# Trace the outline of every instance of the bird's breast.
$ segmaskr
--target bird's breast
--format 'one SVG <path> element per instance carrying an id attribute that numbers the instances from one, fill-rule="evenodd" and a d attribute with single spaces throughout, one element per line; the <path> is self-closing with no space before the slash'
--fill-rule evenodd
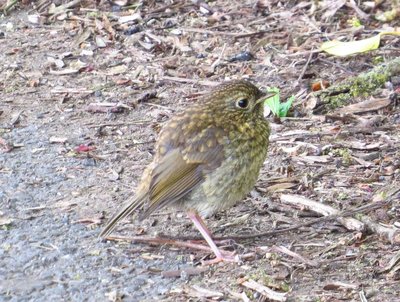
<path id="1" fill-rule="evenodd" d="M 221 210 L 231 207 L 238 201 L 244 198 L 253 187 L 258 177 L 261 168 L 265 160 L 267 153 L 269 130 L 268 123 L 261 128 L 266 133 L 258 133 L 258 136 L 254 135 L 245 135 L 241 132 L 236 132 L 235 136 L 230 135 L 230 133 L 223 151 L 224 153 L 224 158 L 219 167 L 207 174 L 204 181 L 191 195 L 187 204 L 187 208 L 196 210 L 203 216 L 207 217 Z M 252 134 L 245 126 L 243 126 L 246 134 Z"/>

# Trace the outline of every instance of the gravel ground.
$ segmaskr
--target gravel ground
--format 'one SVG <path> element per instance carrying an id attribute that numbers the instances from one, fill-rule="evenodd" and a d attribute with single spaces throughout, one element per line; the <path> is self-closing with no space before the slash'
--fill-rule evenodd
<path id="1" fill-rule="evenodd" d="M 97 240 L 98 228 L 92 228 L 76 221 L 80 218 L 73 208 L 82 206 L 83 199 L 75 201 L 73 197 L 64 197 L 69 190 L 76 192 L 90 190 L 91 187 L 97 187 L 99 179 L 93 176 L 106 167 L 103 162 L 95 163 L 92 159 L 64 160 L 59 159 L 60 146 L 49 143 L 46 131 L 48 126 L 39 119 L 28 126 L 10 131 L 4 138 L 15 143 L 23 143 L 24 147 L 20 148 L 1 157 L 2 172 L 1 177 L 1 212 L 14 220 L 10 228 L 3 228 L 0 232 L 1 249 L 0 286 L 1 299 L 5 301 L 82 301 L 86 300 L 97 301 L 106 300 L 107 295 L 126 295 L 128 301 L 136 301 L 144 299 L 154 299 L 167 292 L 173 285 L 173 281 L 148 273 L 149 262 L 140 257 L 126 256 L 124 252 L 116 248 L 114 243 L 102 243 Z M 181 266 L 185 266 L 185 262 L 176 261 L 175 253 L 170 253 L 165 259 L 151 260 L 151 265 L 168 270 Z M 93 200 L 87 201 L 85 206 L 93 205 L 97 198 L 105 198 L 93 192 Z"/>

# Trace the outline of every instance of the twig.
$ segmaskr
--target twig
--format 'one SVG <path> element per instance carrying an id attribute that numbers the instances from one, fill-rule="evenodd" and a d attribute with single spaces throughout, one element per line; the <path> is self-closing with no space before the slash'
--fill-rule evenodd
<path id="1" fill-rule="evenodd" d="M 154 238 L 150 238 L 141 236 L 128 237 L 122 236 L 109 236 L 105 238 L 105 240 L 116 241 L 122 241 L 136 243 L 144 243 L 162 245 L 166 244 L 169 245 L 194 249 L 210 252 L 212 252 L 211 248 L 207 246 L 184 241 L 176 240 L 172 238 L 162 238 L 158 237 Z"/>
<path id="2" fill-rule="evenodd" d="M 353 75 L 357 74 L 356 73 L 343 66 L 343 65 L 336 62 L 333 62 L 329 60 L 322 58 L 318 57 L 317 60 L 336 67 L 344 71 L 348 74 Z"/>
<path id="3" fill-rule="evenodd" d="M 8 11 L 15 5 L 20 1 L 18 0 L 14 0 L 12 1 L 6 5 L 5 3 L 5 7 L 2 9 L 5 15 L 7 15 Z"/>
<path id="4" fill-rule="evenodd" d="M 313 55 L 313 49 L 311 50 L 306 63 L 304 67 L 297 80 L 297 84 L 296 86 L 298 85 L 300 81 L 303 77 L 308 67 L 310 62 Z"/>
<path id="5" fill-rule="evenodd" d="M 319 223 L 324 222 L 335 220 L 339 217 L 345 217 L 360 213 L 366 213 L 376 209 L 381 208 L 386 206 L 392 202 L 391 198 L 390 200 L 385 201 L 377 202 L 359 207 L 351 210 L 340 212 L 337 214 L 326 216 L 312 220 L 289 227 L 272 231 L 264 232 L 256 234 L 248 234 L 232 236 L 220 237 L 213 237 L 214 240 L 227 240 L 231 239 L 236 241 L 271 236 L 284 233 L 291 231 L 298 230 L 304 227 Z M 181 236 L 177 237 L 166 237 L 170 239 L 183 240 L 202 240 L 202 237 L 186 237 Z"/>
<path id="6" fill-rule="evenodd" d="M 400 252 L 398 251 L 392 258 L 389 262 L 388 265 L 378 271 L 378 273 L 385 273 L 390 271 L 394 268 L 399 264 L 400 264 Z"/>
<path id="7" fill-rule="evenodd" d="M 282 202 L 315 212 L 325 216 L 334 215 L 339 213 L 339 211 L 329 206 L 312 200 L 299 195 L 287 194 L 282 194 L 280 198 Z M 365 225 L 358 220 L 350 217 L 338 217 L 336 220 L 349 230 L 358 231 L 365 231 Z"/>
<path id="8" fill-rule="evenodd" d="M 322 51 L 318 49 L 316 50 L 311 50 L 299 52 L 294 53 L 290 54 L 283 54 L 284 56 L 288 58 L 289 57 L 300 56 L 305 55 L 309 55 L 311 52 L 311 54 L 323 52 Z"/>
<path id="9" fill-rule="evenodd" d="M 385 226 L 375 222 L 369 217 L 365 215 L 358 215 L 359 220 L 361 220 L 367 227 L 370 231 L 379 235 L 382 237 L 386 238 L 392 244 L 399 244 L 400 242 L 400 229 L 397 228 L 393 226 Z"/>
<path id="10" fill-rule="evenodd" d="M 360 299 L 361 302 L 368 302 L 367 298 L 366 298 L 364 290 L 362 289 L 363 290 L 359 291 L 359 295 Z"/>
<path id="11" fill-rule="evenodd" d="M 209 270 L 209 267 L 196 267 L 194 268 L 186 268 L 179 270 L 164 271 L 161 273 L 163 277 L 171 278 L 172 277 L 180 277 L 183 275 L 187 276 L 198 275 L 205 272 Z"/>
<path id="12" fill-rule="evenodd" d="M 93 125 L 93 123 L 90 123 L 84 124 L 89 127 L 87 128 L 105 127 L 113 127 L 120 126 L 133 125 L 149 123 L 152 121 L 150 120 L 139 120 L 135 121 L 129 122 L 109 123 L 97 124 Z"/>
<path id="13" fill-rule="evenodd" d="M 299 254 L 294 252 L 283 246 L 274 246 L 270 249 L 275 252 L 280 252 L 285 254 L 296 259 L 305 264 L 312 267 L 318 267 L 320 264 L 316 261 L 304 258 L 304 257 Z"/>
<path id="14" fill-rule="evenodd" d="M 303 223 L 292 226 L 287 228 L 255 234 L 240 235 L 223 237 L 214 237 L 214 240 L 235 240 L 235 241 L 252 239 L 275 235 L 291 231 L 298 230 L 303 227 L 312 225 L 318 223 L 334 220 L 356 214 L 369 212 L 373 210 L 387 206 L 393 201 L 393 198 L 380 202 L 376 202 L 372 204 L 359 207 L 352 210 L 342 212 L 332 215 L 326 216 Z M 184 241 L 182 240 L 202 240 L 202 237 L 169 237 L 165 236 L 164 238 L 156 237 L 158 238 L 151 238 L 140 236 L 131 237 L 119 236 L 110 236 L 104 239 L 114 241 L 123 241 L 163 245 L 164 244 L 211 252 L 211 249 L 207 246 Z M 387 233 L 387 229 L 371 221 L 366 222 L 362 219 L 364 223 L 366 223 L 368 227 L 375 226 L 372 230 L 381 234 L 387 234 L 393 243 L 400 243 L 400 231 L 397 229 Z"/>
<path id="15" fill-rule="evenodd" d="M 317 137 L 328 136 L 346 135 L 359 134 L 357 133 L 366 134 L 370 134 L 379 131 L 388 131 L 398 129 L 400 128 L 400 126 L 392 125 L 391 126 L 371 127 L 354 127 L 353 129 L 345 130 L 338 132 L 327 131 L 321 132 L 316 132 L 304 131 L 297 133 L 297 132 L 278 134 L 280 135 L 271 135 L 270 142 L 275 142 L 283 140 L 297 139 Z"/>
<path id="16" fill-rule="evenodd" d="M 192 79 L 175 77 L 165 76 L 161 79 L 166 80 L 173 81 L 182 83 L 186 83 L 197 84 L 205 86 L 215 86 L 219 84 L 218 82 L 201 80 Z"/>
<path id="17" fill-rule="evenodd" d="M 198 28 L 179 28 L 183 31 L 199 33 L 205 34 L 216 35 L 221 35 L 230 36 L 236 38 L 236 39 L 241 38 L 257 35 L 260 35 L 268 33 L 274 30 L 268 30 L 255 32 L 247 33 L 238 33 L 228 32 L 218 31 L 214 31 Z"/>
<path id="18" fill-rule="evenodd" d="M 60 89 L 52 89 L 50 92 L 50 93 L 55 94 L 61 93 L 59 94 L 66 93 L 85 93 L 90 94 L 94 92 L 93 90 L 84 88 L 64 88 Z"/>
<path id="19" fill-rule="evenodd" d="M 214 240 L 227 240 L 225 239 L 239 240 L 264 237 L 273 235 L 280 234 L 295 230 L 318 223 L 330 221 L 335 220 L 339 217 L 344 217 L 353 215 L 359 213 L 365 213 L 387 205 L 392 201 L 385 201 L 383 202 L 379 202 L 369 205 L 361 206 L 352 210 L 340 212 L 340 213 L 319 218 L 315 219 L 286 228 L 257 234 L 252 234 L 235 236 L 225 237 L 215 237 Z"/>
<path id="20" fill-rule="evenodd" d="M 49 14 L 52 15 L 56 15 L 67 11 L 67 9 L 73 8 L 73 7 L 78 5 L 82 0 L 73 0 L 69 2 L 68 3 L 57 6 L 53 8 L 51 7 L 49 10 Z"/>
<path id="21" fill-rule="evenodd" d="M 266 286 L 262 285 L 255 281 L 251 279 L 250 280 L 242 282 L 241 281 L 241 285 L 258 292 L 264 296 L 268 299 L 274 301 L 286 301 L 287 299 L 287 293 L 282 293 L 274 291 Z"/>
<path id="22" fill-rule="evenodd" d="M 219 65 L 221 61 L 226 48 L 226 43 L 224 43 L 224 44 L 221 51 L 219 56 L 218 56 L 217 60 L 213 62 L 211 66 L 212 70 L 216 70 L 214 69 Z"/>
<path id="23" fill-rule="evenodd" d="M 400 75 L 400 58 L 398 57 L 394 59 L 381 64 L 368 71 L 346 79 L 339 83 L 322 90 L 317 91 L 309 95 L 305 101 L 305 108 L 311 109 L 314 114 L 323 114 L 332 111 L 338 110 L 338 107 L 343 107 L 354 102 L 354 98 L 360 96 L 360 92 L 361 90 L 363 95 L 369 95 L 374 93 L 378 89 L 382 88 L 386 82 L 392 78 Z"/>
<path id="24" fill-rule="evenodd" d="M 110 113 L 108 112 L 115 113 L 120 113 L 124 111 L 124 109 L 132 109 L 132 107 L 122 103 L 91 103 L 86 107 L 86 111 L 93 113 Z"/>

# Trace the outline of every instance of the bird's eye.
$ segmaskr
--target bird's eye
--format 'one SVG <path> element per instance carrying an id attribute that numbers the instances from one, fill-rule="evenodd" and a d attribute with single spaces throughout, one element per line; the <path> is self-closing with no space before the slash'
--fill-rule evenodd
<path id="1" fill-rule="evenodd" d="M 237 101 L 237 107 L 238 107 L 242 109 L 246 109 L 248 107 L 249 103 L 250 102 L 246 99 L 239 99 L 241 100 Z"/>

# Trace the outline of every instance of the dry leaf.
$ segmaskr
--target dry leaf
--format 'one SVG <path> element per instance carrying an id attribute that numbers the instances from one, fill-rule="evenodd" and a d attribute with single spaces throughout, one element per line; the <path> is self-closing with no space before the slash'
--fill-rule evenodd
<path id="1" fill-rule="evenodd" d="M 14 221 L 13 219 L 6 217 L 0 217 L 0 226 L 9 225 Z"/>
<path id="2" fill-rule="evenodd" d="M 138 20 L 141 20 L 142 18 L 140 14 L 141 13 L 136 13 L 131 15 L 125 16 L 123 16 L 118 19 L 118 22 L 122 24 L 125 23 Z"/>
<path id="3" fill-rule="evenodd" d="M 129 68 L 125 65 L 116 65 L 118 66 L 114 66 L 109 69 L 107 73 L 109 75 L 116 75 L 125 73 L 128 69 Z"/>
<path id="4" fill-rule="evenodd" d="M 382 32 L 375 36 L 366 39 L 355 41 L 346 42 L 342 42 L 337 40 L 329 41 L 322 44 L 320 49 L 330 54 L 342 57 L 377 49 L 379 47 L 381 36 L 386 35 L 393 35 L 400 36 L 400 31 L 394 32 Z"/>
<path id="5" fill-rule="evenodd" d="M 349 105 L 344 107 L 339 110 L 339 112 L 344 113 L 363 113 L 371 111 L 375 111 L 386 107 L 390 105 L 392 101 L 388 98 L 383 98 L 377 99 L 373 98 L 373 99 L 368 100 L 354 104 Z"/>

